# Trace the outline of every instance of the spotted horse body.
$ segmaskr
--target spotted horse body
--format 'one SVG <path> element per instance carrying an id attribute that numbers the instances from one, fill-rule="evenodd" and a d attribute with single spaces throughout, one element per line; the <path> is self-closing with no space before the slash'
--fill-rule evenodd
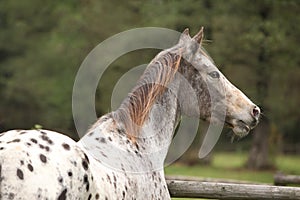
<path id="1" fill-rule="evenodd" d="M 84 200 L 99 199 L 170 199 L 164 176 L 163 165 L 176 127 L 182 115 L 193 116 L 216 123 L 224 121 L 233 131 L 236 137 L 245 136 L 258 122 L 260 111 L 243 93 L 230 83 L 215 66 L 213 62 L 201 48 L 203 33 L 203 28 L 191 39 L 187 29 L 182 33 L 178 44 L 160 53 L 153 59 L 136 85 L 124 100 L 119 109 L 103 116 L 90 128 L 86 135 L 77 142 L 64 135 L 49 130 L 13 130 L 0 134 L 0 199 L 72 199 Z M 225 114 L 213 115 L 212 110 L 224 108 Z"/>
<path id="2" fill-rule="evenodd" d="M 67 199 L 73 200 L 100 199 L 168 199 L 168 193 L 163 174 L 163 171 L 154 171 L 150 173 L 136 174 L 130 173 L 126 174 L 125 169 L 128 165 L 123 167 L 124 171 L 117 170 L 104 165 L 99 161 L 90 156 L 86 150 L 83 150 L 81 145 L 68 137 L 56 132 L 45 130 L 12 130 L 2 134 L 0 138 L 1 143 L 0 168 L 1 179 L 0 188 L 1 199 L 26 199 L 30 200 L 37 199 L 56 199 L 60 200 Z M 110 134 L 105 133 L 107 141 L 117 133 L 110 132 Z M 129 144 L 128 148 L 136 155 L 136 147 L 131 148 Z M 111 123 L 112 119 L 103 124 Z M 134 164 L 135 168 L 141 166 Z M 123 142 L 114 139 L 115 142 Z M 102 156 L 106 156 L 103 152 Z"/>
<path id="3" fill-rule="evenodd" d="M 92 180 L 92 175 L 89 168 L 89 162 L 88 158 L 81 149 L 77 146 L 76 142 L 68 137 L 58 133 L 46 130 L 14 130 L 3 133 L 0 138 L 1 144 L 0 163 L 0 171 L 1 175 L 0 190 L 1 199 L 87 199 L 90 188 L 89 180 Z"/>

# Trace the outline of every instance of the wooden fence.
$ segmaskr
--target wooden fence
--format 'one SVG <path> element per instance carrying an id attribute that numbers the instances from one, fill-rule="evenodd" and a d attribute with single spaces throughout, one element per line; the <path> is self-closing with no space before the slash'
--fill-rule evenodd
<path id="1" fill-rule="evenodd" d="M 287 175 L 280 173 L 278 173 L 274 175 L 274 185 L 279 185 L 283 186 L 291 184 L 296 184 L 300 185 L 300 176 L 292 175 Z"/>
<path id="2" fill-rule="evenodd" d="M 234 183 L 233 180 L 225 181 L 218 179 L 222 182 L 210 181 L 204 181 L 200 179 L 194 178 L 186 178 L 190 180 L 184 180 L 184 177 L 166 177 L 167 182 L 169 191 L 172 197 L 198 198 L 217 199 L 245 200 L 282 200 L 300 200 L 300 188 L 296 187 L 276 186 L 268 185 L 264 184 L 244 183 L 242 182 Z"/>

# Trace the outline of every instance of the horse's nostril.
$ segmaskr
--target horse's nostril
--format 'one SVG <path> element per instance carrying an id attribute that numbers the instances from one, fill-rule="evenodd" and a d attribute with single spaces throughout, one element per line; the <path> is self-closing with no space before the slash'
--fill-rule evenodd
<path id="1" fill-rule="evenodd" d="M 255 106 L 253 109 L 252 114 L 254 118 L 258 118 L 260 114 L 260 110 L 259 107 Z"/>

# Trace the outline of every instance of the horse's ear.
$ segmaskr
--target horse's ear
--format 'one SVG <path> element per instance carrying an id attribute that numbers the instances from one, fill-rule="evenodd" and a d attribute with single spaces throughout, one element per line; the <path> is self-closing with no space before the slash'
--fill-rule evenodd
<path id="1" fill-rule="evenodd" d="M 187 36 L 189 36 L 189 28 L 187 28 L 181 33 Z"/>
<path id="2" fill-rule="evenodd" d="M 189 34 L 189 30 L 187 27 L 181 34 L 179 41 L 179 42 L 183 42 L 187 40 L 185 39 L 191 38 Z"/>
<path id="3" fill-rule="evenodd" d="M 200 31 L 193 37 L 194 40 L 201 45 L 203 37 L 204 37 L 203 29 L 205 28 L 201 27 Z"/>

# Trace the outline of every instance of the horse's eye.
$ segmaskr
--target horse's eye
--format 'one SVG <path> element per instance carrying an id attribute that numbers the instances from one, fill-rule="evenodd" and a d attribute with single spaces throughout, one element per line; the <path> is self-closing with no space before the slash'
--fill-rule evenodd
<path id="1" fill-rule="evenodd" d="M 215 71 L 211 72 L 208 74 L 213 78 L 220 78 L 220 76 L 219 72 Z"/>

